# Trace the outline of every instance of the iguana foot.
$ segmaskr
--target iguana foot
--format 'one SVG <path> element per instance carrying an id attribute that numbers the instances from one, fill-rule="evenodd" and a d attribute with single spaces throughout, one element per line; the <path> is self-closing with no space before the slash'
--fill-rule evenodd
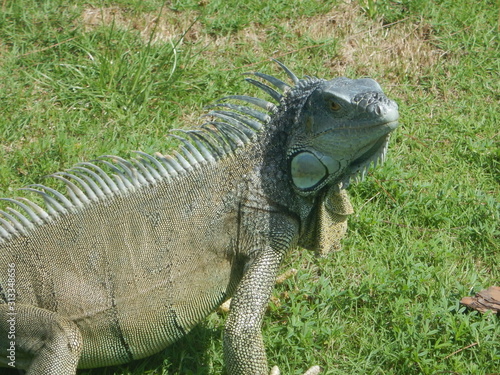
<path id="1" fill-rule="evenodd" d="M 316 365 L 317 366 L 313 366 L 306 371 L 303 375 L 316 375 L 320 373 L 321 372 L 321 368 L 320 367 Z M 280 371 L 278 367 L 276 366 L 274 366 L 271 370 L 270 375 L 280 375 Z"/>

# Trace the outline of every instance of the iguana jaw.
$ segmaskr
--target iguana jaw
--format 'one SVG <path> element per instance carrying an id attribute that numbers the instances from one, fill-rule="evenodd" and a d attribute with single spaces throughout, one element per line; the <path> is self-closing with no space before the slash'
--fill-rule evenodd
<path id="1" fill-rule="evenodd" d="M 374 167 L 383 163 L 385 159 L 387 152 L 390 134 L 388 134 L 370 145 L 368 145 L 365 152 L 353 162 L 352 162 L 346 170 L 344 177 L 338 186 L 342 189 L 346 189 L 350 184 L 352 180 L 359 181 L 363 180 L 372 163 Z"/>
<path id="2" fill-rule="evenodd" d="M 398 124 L 398 114 L 396 110 L 389 113 L 388 119 L 391 121 L 380 124 L 371 126 L 370 128 L 375 127 L 381 130 L 385 130 L 387 133 L 359 150 L 357 154 L 347 168 L 344 174 L 344 178 L 340 181 L 340 188 L 346 189 L 354 178 L 355 181 L 362 181 L 371 165 L 375 167 L 382 164 L 385 160 L 387 152 L 391 132 L 397 128 Z"/>
<path id="3" fill-rule="evenodd" d="M 357 149 L 355 153 L 343 158 L 340 155 L 332 156 L 317 153 L 316 155 L 327 168 L 331 177 L 335 176 L 331 181 L 341 189 L 347 188 L 353 180 L 358 182 L 363 180 L 367 172 L 371 165 L 375 166 L 380 165 L 385 161 L 391 131 L 395 129 L 398 125 L 397 121 L 390 122 L 363 128 L 366 131 L 372 130 L 375 132 L 386 132 L 383 135 Z"/>

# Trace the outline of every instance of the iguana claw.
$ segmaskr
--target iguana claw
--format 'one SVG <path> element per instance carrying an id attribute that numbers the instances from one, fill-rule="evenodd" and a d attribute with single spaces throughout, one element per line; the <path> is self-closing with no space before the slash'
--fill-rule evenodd
<path id="1" fill-rule="evenodd" d="M 321 372 L 321 368 L 320 367 L 316 365 L 317 366 L 313 366 L 306 371 L 303 375 L 316 375 L 320 373 Z M 280 371 L 278 367 L 276 366 L 274 366 L 271 370 L 270 375 L 280 375 Z"/>

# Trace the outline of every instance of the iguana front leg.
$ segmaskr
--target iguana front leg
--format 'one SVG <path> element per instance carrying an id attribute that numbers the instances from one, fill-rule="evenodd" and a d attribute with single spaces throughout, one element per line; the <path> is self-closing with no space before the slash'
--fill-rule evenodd
<path id="1" fill-rule="evenodd" d="M 224 336 L 224 351 L 227 370 L 229 375 L 263 375 L 269 372 L 261 331 L 262 320 L 270 297 L 278 269 L 283 256 L 269 248 L 260 253 L 242 279 L 231 302 L 230 312 L 226 322 Z"/>
<path id="2" fill-rule="evenodd" d="M 284 255 L 269 249 L 259 255 L 241 281 L 231 302 L 230 312 L 225 326 L 224 345 L 225 360 L 228 374 L 233 375 L 265 375 L 269 374 L 268 366 L 261 331 L 262 320 L 275 282 L 277 271 Z M 318 366 L 313 366 L 303 375 L 316 375 L 321 371 Z M 280 375 L 279 369 L 275 366 L 271 371 L 270 375 Z"/>
<path id="3" fill-rule="evenodd" d="M 281 217 L 282 221 L 274 217 L 274 224 L 280 223 L 276 225 L 271 225 L 273 234 L 270 240 L 270 245 L 253 252 L 258 254 L 240 282 L 232 299 L 229 314 L 226 322 L 224 336 L 224 353 L 228 375 L 265 375 L 270 374 L 261 332 L 262 321 L 274 286 L 279 267 L 289 248 L 295 245 L 297 227 L 293 221 L 291 222 Z M 273 369 L 275 375 L 280 373 L 275 370 Z M 307 374 L 314 375 L 320 371 Z"/>

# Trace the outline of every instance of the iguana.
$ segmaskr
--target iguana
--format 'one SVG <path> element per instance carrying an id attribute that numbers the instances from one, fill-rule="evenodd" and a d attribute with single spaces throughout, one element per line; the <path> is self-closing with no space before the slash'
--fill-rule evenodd
<path id="1" fill-rule="evenodd" d="M 292 83 L 258 72 L 247 81 L 270 95 L 274 102 L 245 95 L 228 96 L 210 108 L 206 122 L 200 129 L 173 133 L 181 145 L 172 155 L 138 153 L 133 159 L 105 156 L 94 162 L 81 162 L 68 171 L 53 174 L 68 188 L 66 193 L 38 184 L 25 188 L 44 199 L 38 204 L 26 198 L 4 199 L 9 206 L 0 215 L 0 365 L 28 370 L 27 374 L 74 375 L 77 368 L 90 368 L 120 364 L 157 353 L 184 335 L 229 297 L 233 296 L 224 331 L 225 362 L 228 374 L 269 374 L 261 332 L 261 323 L 280 264 L 290 249 L 299 246 L 325 254 L 336 247 L 345 230 L 347 217 L 352 211 L 345 189 L 353 178 L 363 177 L 368 167 L 385 159 L 390 132 L 398 126 L 398 106 L 384 95 L 378 83 L 368 78 L 358 79 L 338 78 L 327 80 L 307 76 L 299 80 L 283 63 L 277 62 Z"/>

